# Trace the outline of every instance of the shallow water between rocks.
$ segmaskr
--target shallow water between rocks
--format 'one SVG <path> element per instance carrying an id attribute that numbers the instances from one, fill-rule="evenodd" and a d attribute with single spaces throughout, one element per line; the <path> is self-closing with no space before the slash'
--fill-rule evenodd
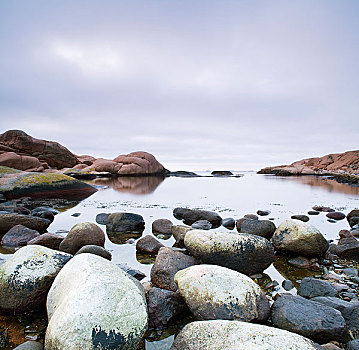
<path id="1" fill-rule="evenodd" d="M 248 213 L 254 213 L 258 210 L 269 210 L 270 214 L 260 219 L 272 219 L 277 226 L 284 220 L 295 214 L 306 214 L 315 205 L 328 206 L 346 214 L 351 210 L 359 207 L 359 187 L 342 184 L 330 179 L 311 176 L 293 177 L 280 177 L 268 175 L 259 175 L 253 172 L 233 172 L 244 176 L 240 177 L 209 177 L 210 172 L 197 172 L 205 177 L 184 178 L 178 177 L 161 178 L 153 177 L 140 177 L 109 179 L 102 178 L 89 182 L 99 187 L 99 191 L 81 202 L 77 205 L 58 214 L 48 230 L 49 232 L 66 234 L 75 224 L 82 222 L 95 222 L 96 214 L 126 211 L 143 215 L 146 225 L 143 235 L 152 234 L 151 225 L 154 220 L 161 218 L 169 218 L 175 225 L 182 222 L 173 217 L 172 212 L 175 207 L 186 207 L 216 211 L 223 218 L 231 217 L 237 219 Z M 136 254 L 135 244 L 116 244 L 107 239 L 105 246 L 112 254 L 114 263 L 124 263 L 145 273 L 148 279 L 154 258 Z M 284 279 L 290 279 L 294 282 L 309 271 L 291 268 L 283 258 L 278 258 L 266 271 L 265 284 L 271 279 L 278 281 L 280 286 Z M 148 332 L 142 349 L 150 350 L 169 349 L 181 324 L 159 332 Z M 333 223 L 328 222 L 324 212 L 316 216 L 310 216 L 310 223 L 319 229 L 327 239 L 337 240 L 339 230 L 349 228 L 347 221 L 343 220 Z M 12 340 L 15 346 L 24 341 L 25 329 L 14 317 L 0 317 L 0 325 L 14 333 Z M 7 259 L 13 252 L 0 248 L 0 259 Z M 167 239 L 159 239 L 165 246 L 172 246 L 176 241 L 171 237 Z M 43 322 L 44 315 L 37 315 Z M 216 230 L 228 231 L 222 227 Z M 107 227 L 100 225 L 105 232 Z M 78 212 L 80 216 L 71 216 Z"/>

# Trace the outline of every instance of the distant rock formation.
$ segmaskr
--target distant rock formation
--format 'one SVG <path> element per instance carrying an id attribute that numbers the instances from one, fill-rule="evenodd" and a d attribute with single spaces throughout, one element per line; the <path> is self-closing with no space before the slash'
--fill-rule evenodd
<path id="1" fill-rule="evenodd" d="M 342 174 L 359 176 L 359 150 L 355 150 L 342 153 L 325 155 L 326 156 L 315 158 L 310 158 L 297 161 L 289 165 L 285 165 L 263 168 L 257 173 L 262 174 L 291 175 L 314 175 L 337 174 Z"/>
<path id="2" fill-rule="evenodd" d="M 68 174 L 82 175 L 91 174 L 108 173 L 121 176 L 154 175 L 166 175 L 168 172 L 156 159 L 152 154 L 145 152 L 133 152 L 127 155 L 120 155 L 112 160 L 105 159 L 101 158 L 97 159 L 89 155 L 84 155 L 78 156 L 74 154 L 65 147 L 56 142 L 37 139 L 20 130 L 10 130 L 0 135 L 0 166 L 5 166 L 19 170 L 35 172 L 52 172 L 59 170 Z"/>

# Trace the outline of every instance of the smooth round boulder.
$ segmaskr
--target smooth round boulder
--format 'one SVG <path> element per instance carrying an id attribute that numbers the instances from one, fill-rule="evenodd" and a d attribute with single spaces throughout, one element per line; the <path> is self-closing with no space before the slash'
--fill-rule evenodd
<path id="1" fill-rule="evenodd" d="M 58 250 L 59 250 L 60 243 L 64 240 L 64 237 L 58 234 L 49 233 L 45 233 L 27 242 L 27 245 L 39 245 L 47 247 L 51 249 Z"/>
<path id="2" fill-rule="evenodd" d="M 332 340 L 343 341 L 347 340 L 347 329 L 345 320 L 339 311 L 333 308 L 320 303 L 308 300 L 300 296 L 288 295 L 282 295 L 282 296 L 273 303 L 271 311 L 271 318 L 273 323 L 276 327 L 290 331 L 301 335 L 320 343 L 325 343 Z"/>
<path id="3" fill-rule="evenodd" d="M 347 220 L 351 227 L 356 224 L 353 222 L 351 222 L 351 219 L 355 217 L 359 217 L 359 209 L 354 209 L 350 211 L 347 215 Z"/>
<path id="4" fill-rule="evenodd" d="M 106 232 L 119 233 L 124 233 L 128 232 L 137 233 L 142 233 L 144 229 L 145 225 L 144 219 L 141 215 L 132 213 L 120 212 L 110 214 L 107 220 L 106 227 Z"/>
<path id="5" fill-rule="evenodd" d="M 211 265 L 196 265 L 180 271 L 176 273 L 175 278 L 180 293 L 194 316 L 199 320 L 223 319 L 232 320 L 239 320 L 248 322 L 255 321 L 266 321 L 270 312 L 269 302 L 259 286 L 249 277 L 236 271 L 221 266 Z"/>
<path id="6" fill-rule="evenodd" d="M 75 255 L 75 256 L 80 254 L 87 253 L 96 255 L 108 260 L 111 261 L 112 257 L 112 255 L 109 251 L 104 248 L 100 246 L 94 245 L 86 245 L 81 248 L 78 251 Z"/>
<path id="7" fill-rule="evenodd" d="M 80 223 L 73 226 L 65 238 L 60 244 L 59 249 L 66 252 L 74 255 L 79 249 L 86 245 L 96 245 L 104 247 L 105 239 L 105 235 L 101 228 L 97 225 L 93 223 L 85 222 L 84 223 Z"/>
<path id="8" fill-rule="evenodd" d="M 173 215 L 176 219 L 181 220 L 183 220 L 185 214 L 192 212 L 190 211 L 192 210 L 188 208 L 184 208 L 178 207 L 173 210 Z"/>
<path id="9" fill-rule="evenodd" d="M 112 214 L 108 213 L 101 213 L 97 214 L 95 219 L 96 223 L 104 225 L 106 225 L 108 221 L 108 217 Z"/>
<path id="10" fill-rule="evenodd" d="M 15 252 L 5 263 L 0 266 L 0 311 L 9 312 L 20 312 L 29 311 L 38 307 L 44 304 L 46 299 L 46 295 L 54 279 L 64 265 L 71 259 L 71 255 L 41 246 L 30 245 L 22 248 Z"/>
<path id="11" fill-rule="evenodd" d="M 226 228 L 231 230 L 234 229 L 236 221 L 232 218 L 226 218 L 222 220 L 222 226 Z"/>
<path id="12" fill-rule="evenodd" d="M 342 220 L 346 218 L 345 214 L 341 212 L 330 212 L 326 214 L 326 218 L 327 217 L 331 219 L 338 220 L 336 221 L 341 220 Z"/>
<path id="13" fill-rule="evenodd" d="M 146 235 L 137 241 L 136 246 L 136 251 L 141 252 L 147 254 L 157 254 L 160 248 L 165 246 L 164 245 L 151 235 Z"/>
<path id="14" fill-rule="evenodd" d="M 245 274 L 250 275 L 261 272 L 271 265 L 274 259 L 274 249 L 271 243 L 266 239 L 262 237 L 245 233 L 241 234 L 223 232 L 196 230 L 190 230 L 186 235 L 184 239 L 184 243 L 189 253 L 205 263 L 214 264 L 232 269 Z"/>
<path id="15" fill-rule="evenodd" d="M 50 350 L 69 349 L 78 350 L 107 349 L 122 349 L 127 350 L 136 349 L 142 338 L 147 328 L 147 309 L 143 287 L 117 266 L 107 260 L 93 254 L 84 253 L 76 256 L 63 268 L 55 280 L 48 294 L 47 301 L 47 312 L 49 321 L 45 339 L 45 349 Z"/>
<path id="16" fill-rule="evenodd" d="M 3 246 L 10 247 L 17 247 L 26 245 L 28 241 L 29 241 L 39 236 L 40 236 L 39 232 L 35 230 L 30 229 L 22 225 L 17 225 L 13 227 L 2 237 L 1 241 L 1 245 Z"/>
<path id="17" fill-rule="evenodd" d="M 260 220 L 246 219 L 242 221 L 241 220 L 240 228 L 237 232 L 243 233 L 247 233 L 256 235 L 261 236 L 269 240 L 273 235 L 276 229 L 275 225 L 272 221 L 268 220 Z"/>
<path id="18" fill-rule="evenodd" d="M 299 221 L 307 222 L 309 221 L 309 217 L 306 215 L 293 215 L 292 214 L 291 219 L 301 220 Z M 313 214 L 309 214 L 309 212 L 308 211 L 308 214 L 311 215 Z"/>
<path id="19" fill-rule="evenodd" d="M 155 234 L 171 235 L 171 229 L 173 225 L 172 221 L 171 221 L 167 219 L 156 219 L 152 224 L 152 232 Z"/>
<path id="20" fill-rule="evenodd" d="M 272 238 L 272 242 L 276 250 L 290 252 L 298 254 L 298 255 L 311 256 L 315 257 L 324 255 L 330 245 L 318 229 L 313 226 L 298 220 L 294 220 L 286 220 L 279 225 Z"/>
<path id="21" fill-rule="evenodd" d="M 226 349 L 227 350 L 279 350 L 283 349 L 298 350 L 319 350 L 320 348 L 310 340 L 291 332 L 267 326 L 238 321 L 218 320 L 212 320 L 210 321 L 198 321 L 187 324 L 181 331 L 176 338 L 170 350 L 197 350 L 201 349 L 212 350 Z"/>
<path id="22" fill-rule="evenodd" d="M 20 224 L 29 228 L 37 231 L 41 233 L 44 233 L 48 227 L 52 223 L 48 220 L 37 217 L 28 215 L 24 215 L 12 213 L 2 213 L 0 216 L 0 234 L 4 234 L 10 230 L 13 227 Z"/>
<path id="23" fill-rule="evenodd" d="M 197 221 L 202 220 L 206 220 L 210 222 L 213 228 L 221 227 L 222 219 L 217 213 L 211 211 L 201 210 L 193 209 L 195 210 L 191 210 L 188 212 L 184 213 L 183 218 L 183 223 L 190 226 Z"/>

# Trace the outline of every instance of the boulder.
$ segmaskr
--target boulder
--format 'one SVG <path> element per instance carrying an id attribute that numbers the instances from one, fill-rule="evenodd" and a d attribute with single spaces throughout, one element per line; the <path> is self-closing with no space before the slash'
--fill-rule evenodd
<path id="1" fill-rule="evenodd" d="M 27 245 L 38 245 L 50 248 L 50 249 L 59 250 L 60 243 L 64 240 L 64 237 L 60 235 L 56 234 L 49 233 L 45 233 L 39 236 L 38 236 L 27 242 Z"/>
<path id="2" fill-rule="evenodd" d="M 187 232 L 194 229 L 192 227 L 184 225 L 173 225 L 171 228 L 171 232 L 176 241 L 176 245 L 177 244 L 182 247 L 184 247 L 184 238 Z"/>
<path id="3" fill-rule="evenodd" d="M 100 213 L 96 215 L 96 220 L 95 218 L 96 223 L 104 225 L 106 225 L 108 221 L 108 219 L 111 214 L 109 213 Z"/>
<path id="4" fill-rule="evenodd" d="M 188 309 L 184 301 L 179 292 L 175 292 L 155 287 L 152 287 L 149 291 L 146 296 L 148 308 L 149 324 L 150 329 L 160 330 L 168 327 L 172 323 L 176 320 L 180 318 L 188 313 Z"/>
<path id="5" fill-rule="evenodd" d="M 30 229 L 22 225 L 17 225 L 13 227 L 2 237 L 1 244 L 2 246 L 11 247 L 17 247 L 26 245 L 28 241 L 29 241 L 39 236 L 40 236 L 39 232 L 35 230 Z"/>
<path id="6" fill-rule="evenodd" d="M 10 151 L 23 156 L 27 156 L 36 157 L 41 164 L 45 163 L 50 167 L 59 169 L 72 167 L 79 163 L 77 157 L 66 148 L 58 143 L 34 138 L 20 130 L 10 130 L 0 135 L 0 148 Z"/>
<path id="7" fill-rule="evenodd" d="M 0 188 L 0 193 L 6 196 L 7 199 L 17 198 L 26 196 L 36 198 L 65 198 L 81 200 L 89 196 L 97 191 L 94 187 L 90 185 L 60 173 L 41 173 L 37 172 L 33 173 L 26 172 L 23 172 L 1 177 Z"/>
<path id="8" fill-rule="evenodd" d="M 44 169 L 42 166 L 41 162 L 36 158 L 31 156 L 19 155 L 14 152 L 5 152 L 1 154 L 0 155 L 0 165 L 21 170 L 32 170 L 41 171 Z"/>
<path id="9" fill-rule="evenodd" d="M 54 216 L 60 213 L 59 211 L 50 207 L 38 207 L 31 211 L 31 215 L 46 219 L 51 221 L 52 223 L 54 219 Z"/>
<path id="10" fill-rule="evenodd" d="M 195 350 L 199 349 L 214 350 L 222 349 L 233 350 L 245 350 L 249 349 L 262 350 L 277 350 L 281 349 L 300 350 L 318 350 L 321 348 L 308 339 L 296 334 L 283 330 L 267 326 L 238 321 L 218 320 L 213 320 L 209 321 L 198 321 L 187 324 L 181 331 L 176 338 L 170 350 Z"/>
<path id="11" fill-rule="evenodd" d="M 108 260 L 111 261 L 112 257 L 112 255 L 109 251 L 102 247 L 97 245 L 86 245 L 79 249 L 75 255 L 75 256 L 80 254 L 87 253 L 96 255 Z"/>
<path id="12" fill-rule="evenodd" d="M 310 298 L 312 298 L 320 296 L 329 296 L 334 297 L 338 295 L 338 291 L 330 282 L 318 279 L 311 277 L 305 277 L 301 282 L 298 288 L 298 294 L 303 297 Z"/>
<path id="13" fill-rule="evenodd" d="M 319 211 L 311 210 L 309 212 L 308 210 L 308 215 L 318 215 L 321 213 Z M 292 219 L 294 219 L 293 217 Z M 303 219 L 302 221 L 304 221 Z"/>
<path id="14" fill-rule="evenodd" d="M 205 263 L 214 264 L 230 268 L 247 275 L 250 275 L 261 272 L 267 268 L 274 261 L 274 250 L 272 244 L 264 238 L 259 236 L 248 234 L 237 234 L 213 231 L 191 230 L 185 235 L 184 243 L 189 253 Z"/>
<path id="15" fill-rule="evenodd" d="M 311 225 L 302 222 L 298 220 L 286 220 L 279 225 L 272 238 L 272 242 L 275 248 L 276 249 L 281 251 L 290 252 L 300 255 L 309 256 L 313 256 L 315 257 L 324 255 L 330 245 L 318 229 Z"/>
<path id="16" fill-rule="evenodd" d="M 43 219 L 37 217 L 26 215 L 21 215 L 13 213 L 2 213 L 0 216 L 0 234 L 4 234 L 8 232 L 12 228 L 17 225 L 22 225 L 30 229 L 35 230 L 41 233 L 45 232 L 51 222 L 49 220 Z"/>
<path id="17" fill-rule="evenodd" d="M 157 239 L 150 235 L 146 235 L 137 241 L 136 246 L 136 250 L 139 252 L 150 254 L 157 254 L 160 248 L 165 246 L 161 243 L 157 240 Z"/>
<path id="18" fill-rule="evenodd" d="M 173 215 L 176 219 L 181 220 L 185 219 L 184 218 L 184 215 L 191 212 L 192 210 L 187 208 L 183 208 L 179 207 L 180 208 L 175 208 L 173 211 Z"/>
<path id="19" fill-rule="evenodd" d="M 309 221 L 309 217 L 306 215 L 293 215 L 292 214 L 291 219 L 299 220 L 304 222 L 308 222 Z M 311 214 L 308 212 L 309 215 L 313 215 L 313 214 Z M 315 215 L 317 214 L 314 214 L 314 216 Z"/>
<path id="20" fill-rule="evenodd" d="M 259 216 L 266 216 L 270 214 L 270 211 L 266 210 L 258 210 L 257 213 Z"/>
<path id="21" fill-rule="evenodd" d="M 142 216 L 138 214 L 121 212 L 112 213 L 108 218 L 106 225 L 106 231 L 109 232 L 120 233 L 131 232 L 142 233 L 144 229 L 145 225 L 144 220 Z"/>
<path id="22" fill-rule="evenodd" d="M 190 210 L 189 212 L 185 212 L 183 215 L 183 223 L 190 226 L 197 221 L 202 220 L 206 220 L 210 222 L 212 226 L 212 228 L 216 228 L 220 226 L 221 226 L 222 220 L 222 219 L 217 213 L 209 211 L 201 210 Z"/>
<path id="23" fill-rule="evenodd" d="M 0 266 L 0 311 L 7 312 L 23 312 L 35 309 L 45 303 L 47 293 L 54 279 L 61 269 L 70 259 L 71 255 L 40 246 L 30 245 L 22 248 L 15 252 L 5 263 Z"/>
<path id="24" fill-rule="evenodd" d="M 167 247 L 162 247 L 159 251 L 154 264 L 151 270 L 151 279 L 152 283 L 160 288 L 175 291 L 177 290 L 177 285 L 174 280 L 175 274 L 179 271 L 196 264 L 197 262 L 194 258 L 172 249 Z"/>
<path id="25" fill-rule="evenodd" d="M 199 320 L 221 319 L 234 320 L 239 320 L 248 322 L 253 321 L 264 321 L 268 318 L 270 311 L 269 302 L 259 286 L 248 277 L 240 273 L 224 267 L 213 265 L 195 265 L 180 271 L 176 273 L 175 278 L 179 291 L 193 314 Z"/>
<path id="26" fill-rule="evenodd" d="M 49 321 L 45 339 L 45 346 L 46 350 L 59 349 L 79 349 L 83 350 L 102 349 L 136 349 L 142 338 L 147 328 L 147 309 L 143 287 L 117 266 L 107 260 L 93 254 L 84 253 L 76 256 L 64 267 L 55 280 L 48 294 L 47 301 L 47 312 Z"/>
<path id="27" fill-rule="evenodd" d="M 217 177 L 226 177 L 235 175 L 230 171 L 227 171 L 223 170 L 225 171 L 212 171 L 211 174 L 212 176 Z"/>
<path id="28" fill-rule="evenodd" d="M 306 299 L 302 297 L 287 294 L 282 296 L 273 303 L 271 311 L 271 318 L 273 323 L 276 327 L 290 331 L 301 335 L 320 343 L 325 343 L 332 340 L 345 341 L 347 338 L 347 330 L 345 321 L 340 312 L 331 307 L 312 301 Z"/>
<path id="29" fill-rule="evenodd" d="M 339 234 L 341 238 L 339 240 L 337 245 L 332 248 L 333 252 L 341 258 L 357 260 L 359 260 L 359 242 L 349 231 L 345 230 L 340 230 Z"/>
<path id="30" fill-rule="evenodd" d="M 156 219 L 152 224 L 152 232 L 155 234 L 171 235 L 171 229 L 173 225 L 174 224 L 170 221 L 172 220 L 164 219 Z"/>
<path id="31" fill-rule="evenodd" d="M 209 221 L 205 220 L 199 220 L 195 222 L 190 226 L 194 229 L 207 230 L 208 230 L 212 228 L 212 224 Z"/>
<path id="32" fill-rule="evenodd" d="M 105 239 L 105 235 L 101 228 L 97 225 L 93 223 L 86 222 L 80 223 L 73 226 L 65 238 L 60 244 L 59 248 L 60 250 L 71 254 L 75 254 L 78 250 L 84 246 L 89 245 L 95 245 L 99 246 L 104 247 Z"/>
<path id="33" fill-rule="evenodd" d="M 342 220 L 346 218 L 345 214 L 340 212 L 330 212 L 326 214 L 326 218 L 327 217 L 331 219 L 338 220 L 336 221 L 341 220 Z"/>
<path id="34" fill-rule="evenodd" d="M 26 341 L 26 342 L 20 345 L 13 349 L 16 350 L 43 350 L 43 344 L 37 341 Z"/>
<path id="35" fill-rule="evenodd" d="M 222 226 L 232 230 L 233 229 L 234 229 L 236 221 L 232 218 L 226 218 L 222 220 Z"/>
<path id="36" fill-rule="evenodd" d="M 355 217 L 359 217 L 359 209 L 353 209 L 355 210 L 351 210 L 347 215 L 347 220 L 351 227 L 355 225 L 355 222 L 351 223 L 351 219 Z"/>
<path id="37" fill-rule="evenodd" d="M 241 222 L 240 226 L 240 230 L 237 232 L 244 233 L 252 234 L 256 235 L 261 236 L 269 240 L 270 240 L 274 233 L 276 229 L 275 225 L 272 221 L 268 220 L 261 220 L 245 219 Z"/>

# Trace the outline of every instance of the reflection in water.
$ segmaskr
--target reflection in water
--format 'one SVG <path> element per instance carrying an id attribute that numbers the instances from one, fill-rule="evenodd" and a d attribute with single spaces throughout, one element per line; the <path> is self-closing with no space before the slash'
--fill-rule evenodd
<path id="1" fill-rule="evenodd" d="M 143 254 L 138 252 L 136 252 L 136 258 L 139 263 L 144 264 L 154 264 L 156 257 L 156 255 Z"/>
<path id="2" fill-rule="evenodd" d="M 334 192 L 347 194 L 352 195 L 359 195 L 359 187 L 343 183 L 339 183 L 335 180 L 324 177 L 312 176 L 308 175 L 304 176 L 288 176 L 284 177 L 282 176 L 278 176 L 270 175 L 265 177 L 271 180 L 275 179 L 283 181 L 293 181 L 297 182 L 314 187 L 321 187 L 325 190 L 329 192 Z"/>
<path id="3" fill-rule="evenodd" d="M 142 232 L 115 232 L 107 231 L 107 235 L 110 241 L 115 244 L 124 244 L 130 239 L 137 239 L 141 237 L 142 236 Z"/>
<path id="4" fill-rule="evenodd" d="M 143 176 L 139 177 L 128 177 L 106 178 L 98 178 L 90 182 L 96 185 L 103 185 L 108 186 L 119 192 L 124 192 L 136 194 L 146 194 L 154 192 L 159 185 L 164 181 L 164 177 L 154 176 Z"/>

